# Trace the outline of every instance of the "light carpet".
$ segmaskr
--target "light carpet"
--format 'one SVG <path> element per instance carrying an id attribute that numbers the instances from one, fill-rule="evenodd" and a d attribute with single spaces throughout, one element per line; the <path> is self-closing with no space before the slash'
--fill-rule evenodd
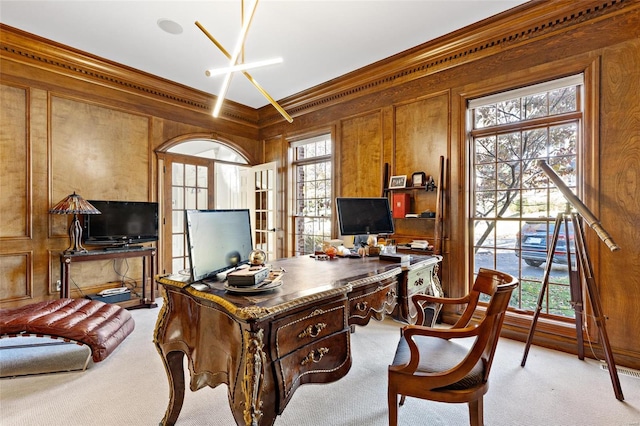
<path id="1" fill-rule="evenodd" d="M 92 365 L 85 372 L 70 372 L 13 378 L 0 380 L 0 424 L 7 426 L 53 425 L 76 426 L 92 425 L 111 426 L 157 425 L 162 418 L 168 402 L 168 384 L 163 365 L 152 341 L 152 335 L 159 309 L 131 311 L 136 323 L 136 329 L 106 360 Z M 509 426 L 640 426 L 640 379 L 620 375 L 625 402 L 616 401 L 608 373 L 594 360 L 579 361 L 576 356 L 532 346 L 525 367 L 520 367 L 524 347 L 522 343 L 502 338 L 498 346 L 490 381 L 492 386 L 485 398 L 485 425 Z M 302 385 L 296 392 L 284 412 L 275 422 L 275 426 L 324 426 L 387 425 L 387 366 L 392 361 L 401 325 L 389 319 L 382 322 L 372 321 L 367 327 L 357 327 L 352 337 L 353 365 L 346 377 L 334 383 Z M 193 393 L 188 388 L 177 426 L 232 426 L 234 422 L 228 404 L 226 386 L 222 385 L 214 389 L 206 388 Z M 463 404 L 445 404 L 409 398 L 399 412 L 399 425 L 469 425 L 467 407 Z"/>

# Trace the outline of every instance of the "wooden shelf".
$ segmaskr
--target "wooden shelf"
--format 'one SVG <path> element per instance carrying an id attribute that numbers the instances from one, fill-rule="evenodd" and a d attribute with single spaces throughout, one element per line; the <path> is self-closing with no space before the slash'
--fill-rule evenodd
<path id="1" fill-rule="evenodd" d="M 435 185 L 419 186 L 410 186 L 402 188 L 384 188 L 383 194 L 388 197 L 393 197 L 393 193 L 410 193 L 409 197 L 411 206 L 407 206 L 406 211 L 417 214 L 424 212 L 430 211 L 434 213 L 435 217 L 400 217 L 394 218 L 395 228 L 394 238 L 400 242 L 409 242 L 414 239 L 427 239 L 435 248 L 435 252 L 439 253 L 442 249 L 443 231 L 443 192 L 445 160 L 441 155 L 440 160 L 439 174 Z"/>
<path id="2" fill-rule="evenodd" d="M 410 186 L 412 187 L 396 188 L 386 188 L 385 191 L 389 192 L 393 192 L 412 191 L 421 190 L 426 193 L 430 193 L 437 194 L 437 188 L 427 190 L 425 186 Z"/>

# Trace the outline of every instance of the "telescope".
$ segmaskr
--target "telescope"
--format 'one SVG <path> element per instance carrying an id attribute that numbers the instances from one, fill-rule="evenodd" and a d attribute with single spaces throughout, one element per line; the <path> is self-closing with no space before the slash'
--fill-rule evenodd
<path id="1" fill-rule="evenodd" d="M 577 271 L 572 270 L 570 258 L 571 250 L 567 249 L 569 283 L 571 298 L 571 304 L 575 310 L 576 333 L 579 359 L 584 359 L 583 324 L 583 300 L 581 284 L 583 281 L 587 288 L 587 293 L 590 299 L 594 318 L 597 326 L 616 398 L 621 401 L 624 399 L 605 325 L 605 316 L 603 312 L 590 260 L 584 238 L 582 223 L 574 212 L 558 213 L 555 224 L 553 238 L 548 250 L 546 265 L 538 300 L 537 308 L 534 314 L 526 344 L 521 366 L 524 367 L 539 315 L 542 309 L 542 303 L 547 291 L 553 255 L 559 236 L 559 227 L 564 223 L 566 235 L 568 235 L 569 217 L 574 227 L 575 250 Z M 566 199 L 596 233 L 599 237 L 613 252 L 620 249 L 595 216 L 566 185 L 550 166 L 544 160 L 540 160 L 536 163 L 548 176 L 562 193 Z"/>
<path id="2" fill-rule="evenodd" d="M 562 193 L 566 199 L 583 218 L 586 222 L 596 233 L 599 237 L 609 248 L 612 252 L 620 249 L 611 236 L 602 226 L 600 222 L 595 216 L 570 189 L 548 164 L 543 160 L 538 160 L 537 164 L 545 173 Z"/>

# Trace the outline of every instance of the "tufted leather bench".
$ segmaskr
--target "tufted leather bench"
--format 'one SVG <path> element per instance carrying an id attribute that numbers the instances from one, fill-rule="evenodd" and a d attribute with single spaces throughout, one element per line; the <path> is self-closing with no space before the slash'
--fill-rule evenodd
<path id="1" fill-rule="evenodd" d="M 0 310 L 0 337 L 12 337 L 25 334 L 32 334 L 67 339 L 82 343 L 91 348 L 93 361 L 98 362 L 104 360 L 134 329 L 135 323 L 130 313 L 120 306 L 86 299 L 74 299 L 65 298 L 32 304 L 17 308 Z"/>

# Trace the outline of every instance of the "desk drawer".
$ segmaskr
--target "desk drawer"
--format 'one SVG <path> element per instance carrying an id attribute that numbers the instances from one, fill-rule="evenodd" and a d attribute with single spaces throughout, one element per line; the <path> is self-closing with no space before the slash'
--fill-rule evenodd
<path id="1" fill-rule="evenodd" d="M 420 267 L 407 271 L 407 292 L 406 297 L 410 297 L 414 294 L 421 293 L 441 297 L 442 295 L 441 290 L 434 285 L 433 278 L 435 265 L 428 265 L 430 266 Z"/>
<path id="2" fill-rule="evenodd" d="M 350 337 L 348 329 L 318 340 L 313 343 L 303 347 L 281 359 L 276 361 L 276 373 L 278 380 L 278 385 L 283 396 L 280 402 L 280 409 L 284 409 L 292 394 L 299 385 L 306 383 L 327 383 L 340 379 L 350 370 L 351 362 L 349 345 Z"/>
<path id="3" fill-rule="evenodd" d="M 341 301 L 336 303 L 311 308 L 283 318 L 274 322 L 273 327 L 275 335 L 274 353 L 271 355 L 275 359 L 283 357 L 295 350 L 329 335 L 345 330 L 347 326 L 345 301 Z"/>
<path id="4" fill-rule="evenodd" d="M 386 314 L 390 314 L 393 310 L 397 302 L 397 288 L 398 282 L 396 277 L 392 277 L 381 282 L 361 286 L 349 293 L 348 295 L 350 307 L 349 316 L 349 324 L 367 325 L 372 316 L 378 320 L 382 320 Z"/>

